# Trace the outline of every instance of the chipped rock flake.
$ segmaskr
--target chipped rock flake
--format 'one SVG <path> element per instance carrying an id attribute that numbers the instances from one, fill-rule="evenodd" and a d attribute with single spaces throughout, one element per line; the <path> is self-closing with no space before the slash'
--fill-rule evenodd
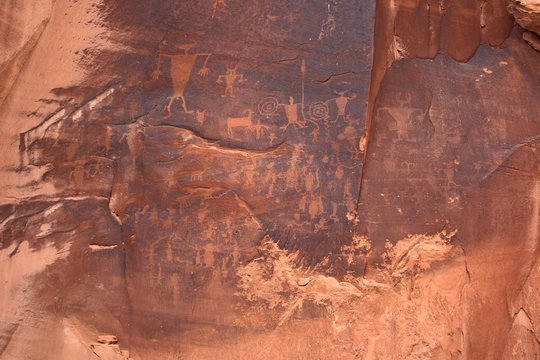
<path id="1" fill-rule="evenodd" d="M 362 296 L 361 292 L 352 284 L 345 282 L 341 282 L 334 278 L 317 274 L 308 275 L 309 271 L 295 265 L 298 254 L 290 254 L 285 250 L 279 249 L 277 245 L 267 237 L 260 247 L 263 256 L 252 261 L 237 270 L 237 274 L 240 278 L 239 285 L 240 291 L 236 294 L 250 302 L 263 302 L 269 309 L 280 308 L 287 309 L 281 318 L 280 324 L 284 323 L 287 317 L 292 315 L 293 310 L 299 307 L 306 300 L 311 300 L 319 304 L 325 304 L 329 303 L 336 304 L 347 302 L 350 297 Z"/>
<path id="2" fill-rule="evenodd" d="M 446 231 L 430 236 L 426 235 L 410 235 L 406 238 L 399 241 L 388 249 L 385 255 L 390 264 L 390 268 L 392 276 L 402 277 L 407 273 L 411 274 L 418 271 L 422 271 L 430 268 L 432 263 L 445 260 L 448 254 L 451 250 L 453 246 L 449 243 L 451 238 L 457 233 L 457 229 L 447 235 Z"/>
<path id="3" fill-rule="evenodd" d="M 252 304 L 259 304 L 262 314 L 273 308 L 280 316 L 273 320 L 261 316 L 268 326 L 286 329 L 291 326 L 315 305 L 331 319 L 336 336 L 357 344 L 360 352 L 384 358 L 390 342 L 397 347 L 395 353 L 404 359 L 421 359 L 440 355 L 442 350 L 455 355 L 461 350 L 461 343 L 452 335 L 461 333 L 458 323 L 447 323 L 447 316 L 457 316 L 461 310 L 459 302 L 466 272 L 460 253 L 450 254 L 453 247 L 449 242 L 456 231 L 448 233 L 444 231 L 433 235 L 416 234 L 400 240 L 393 247 L 390 243 L 387 253 L 388 263 L 387 268 L 371 269 L 365 277 L 353 279 L 349 282 L 339 281 L 335 278 L 322 275 L 296 265 L 297 255 L 280 249 L 268 236 L 260 246 L 261 257 L 255 259 L 238 270 L 241 288 L 236 295 Z M 248 312 L 237 324 L 246 326 L 257 316 Z M 430 265 L 443 261 L 444 271 L 433 273 Z M 370 243 L 363 237 L 356 240 L 356 245 Z M 389 274 L 402 280 L 395 283 Z M 307 286 L 298 286 L 308 280 Z M 392 328 L 391 323 L 396 324 L 397 328 Z"/>

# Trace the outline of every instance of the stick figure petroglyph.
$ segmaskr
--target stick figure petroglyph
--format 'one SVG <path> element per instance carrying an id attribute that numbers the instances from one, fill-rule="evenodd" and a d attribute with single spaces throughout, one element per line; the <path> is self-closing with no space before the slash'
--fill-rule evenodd
<path id="1" fill-rule="evenodd" d="M 195 42 L 191 43 L 176 45 L 176 48 L 184 52 L 179 54 L 164 52 L 159 52 L 157 69 L 153 73 L 152 78 L 157 79 L 161 74 L 161 61 L 162 57 L 166 57 L 170 59 L 170 74 L 173 85 L 173 95 L 167 107 L 168 113 L 167 118 L 172 115 L 171 108 L 174 101 L 178 99 L 182 99 L 182 107 L 186 113 L 193 113 L 187 109 L 184 93 L 187 84 L 191 76 L 191 72 L 196 61 L 199 56 L 206 56 L 204 63 L 198 74 L 203 77 L 209 74 L 209 70 L 206 65 L 211 55 L 210 53 L 200 53 L 190 54 L 190 49 L 197 44 Z"/>
<path id="2" fill-rule="evenodd" d="M 229 67 L 227 64 L 227 69 L 226 74 L 219 75 L 218 78 L 217 83 L 221 84 L 224 80 L 226 86 L 225 91 L 222 97 L 226 97 L 228 93 L 230 97 L 234 97 L 233 88 L 235 81 L 241 82 L 245 81 L 243 74 L 237 74 L 238 64 L 234 67 Z"/>

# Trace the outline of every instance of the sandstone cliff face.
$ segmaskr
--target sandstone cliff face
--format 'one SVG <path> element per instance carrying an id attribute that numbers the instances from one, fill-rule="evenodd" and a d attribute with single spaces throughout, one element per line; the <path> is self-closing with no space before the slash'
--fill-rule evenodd
<path id="1" fill-rule="evenodd" d="M 540 199 L 539 135 L 540 131 L 540 55 L 528 39 L 539 27 L 535 2 L 497 0 L 477 1 L 257 1 L 226 0 L 184 1 L 43 0 L 2 3 L 0 74 L 0 282 L 0 359 L 536 359 L 540 357 L 539 247 Z"/>

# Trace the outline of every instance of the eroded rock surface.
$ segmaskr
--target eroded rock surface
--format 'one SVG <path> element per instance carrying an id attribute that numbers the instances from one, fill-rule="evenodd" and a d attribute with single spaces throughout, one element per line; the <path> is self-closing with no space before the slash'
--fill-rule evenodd
<path id="1" fill-rule="evenodd" d="M 512 0 L 509 4 L 508 9 L 514 16 L 518 24 L 524 28 L 528 30 L 536 32 L 538 34 L 540 34 L 540 1 L 536 0 Z"/>
<path id="2" fill-rule="evenodd" d="M 174 1 L 46 0 L 0 4 L 3 55 L 0 59 L 0 150 L 0 359 L 537 359 L 540 355 L 539 251 L 540 177 L 538 154 L 540 127 L 540 55 L 521 39 L 527 37 L 507 9 L 508 5 L 520 25 L 534 32 L 520 12 L 535 13 L 524 1 L 355 1 L 351 0 L 246 2 L 239 0 Z"/>

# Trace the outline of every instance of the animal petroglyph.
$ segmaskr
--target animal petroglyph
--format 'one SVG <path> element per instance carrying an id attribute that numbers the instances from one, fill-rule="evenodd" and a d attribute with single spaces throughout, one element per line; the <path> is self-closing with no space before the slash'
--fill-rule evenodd
<path id="1" fill-rule="evenodd" d="M 230 97 L 234 97 L 234 86 L 235 82 L 241 82 L 245 81 L 243 74 L 237 74 L 238 64 L 236 66 L 232 67 L 227 66 L 226 74 L 219 75 L 218 78 L 217 83 L 221 84 L 221 83 L 225 82 L 225 87 L 226 85 L 225 91 L 222 97 L 226 97 L 228 94 Z"/>
<path id="2" fill-rule="evenodd" d="M 253 128 L 252 119 L 252 117 L 253 111 L 248 109 L 245 112 L 246 115 L 242 117 L 228 117 L 227 122 L 227 134 L 231 135 L 232 133 L 232 129 L 235 128 L 240 127 L 244 127 Z"/>
<path id="3" fill-rule="evenodd" d="M 261 124 L 260 120 L 255 124 L 252 123 L 252 119 L 253 111 L 248 109 L 244 112 L 245 116 L 241 117 L 228 117 L 227 122 L 227 134 L 231 135 L 234 128 L 246 128 L 250 130 L 254 130 L 257 139 L 259 139 L 263 132 L 269 133 L 269 129 L 268 126 Z"/>
<path id="4" fill-rule="evenodd" d="M 165 57 L 170 59 L 170 74 L 173 85 L 173 95 L 167 107 L 168 113 L 167 118 L 172 115 L 171 108 L 174 101 L 178 99 L 182 99 L 182 107 L 186 113 L 193 113 L 187 109 L 186 102 L 184 95 L 184 91 L 191 76 L 191 73 L 196 61 L 199 56 L 206 56 L 206 58 L 201 69 L 199 70 L 198 74 L 203 77 L 209 74 L 207 63 L 211 55 L 210 53 L 199 53 L 191 54 L 190 50 L 197 42 L 184 44 L 176 45 L 176 48 L 184 52 L 179 54 L 164 52 L 159 52 L 157 69 L 154 72 L 152 78 L 157 79 L 161 74 L 161 59 Z"/>

